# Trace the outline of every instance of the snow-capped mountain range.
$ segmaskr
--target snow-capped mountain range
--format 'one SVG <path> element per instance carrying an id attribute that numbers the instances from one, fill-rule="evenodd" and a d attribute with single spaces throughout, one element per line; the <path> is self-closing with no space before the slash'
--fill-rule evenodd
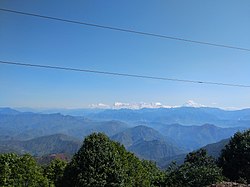
<path id="1" fill-rule="evenodd" d="M 116 102 L 112 105 L 105 104 L 103 103 L 93 104 L 89 106 L 90 108 L 107 109 L 134 109 L 151 108 L 169 108 L 186 107 L 204 107 L 206 106 L 195 102 L 192 100 L 188 100 L 188 101 L 183 104 L 184 105 L 176 106 L 166 105 L 159 102 L 149 103 L 142 102 L 138 103 L 132 103 Z"/>

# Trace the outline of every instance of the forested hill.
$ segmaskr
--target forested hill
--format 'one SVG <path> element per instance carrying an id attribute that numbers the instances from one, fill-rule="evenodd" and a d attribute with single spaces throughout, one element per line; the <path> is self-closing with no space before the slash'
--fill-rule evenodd
<path id="1" fill-rule="evenodd" d="M 25 141 L 16 141 L 12 140 L 6 141 L 0 141 L 1 146 L 0 148 L 0 152 L 15 152 L 19 154 L 29 153 L 30 154 L 36 156 L 41 156 L 53 154 L 58 153 L 62 153 L 70 155 L 72 155 L 76 152 L 77 152 L 80 147 L 82 143 L 82 142 L 77 139 L 61 134 L 54 134 L 56 135 L 52 135 L 40 137 Z"/>
<path id="2" fill-rule="evenodd" d="M 19 140 L 26 140 L 34 138 L 41 136 L 45 136 L 55 134 L 64 134 L 78 138 L 83 139 L 87 135 L 93 132 L 103 132 L 111 136 L 129 127 L 127 124 L 117 121 L 96 121 L 90 120 L 84 117 L 75 117 L 67 115 L 63 115 L 58 113 L 52 114 L 27 113 L 26 112 L 13 115 L 11 111 L 11 114 L 0 114 L 0 140 L 12 139 Z"/>
<path id="3" fill-rule="evenodd" d="M 223 111 L 219 110 L 203 108 L 186 108 L 170 109 L 172 110 L 164 109 L 118 110 L 97 111 L 89 112 L 85 112 L 86 116 L 75 116 L 63 115 L 59 113 L 50 114 L 46 114 L 27 112 L 22 112 L 8 108 L 0 108 L 0 152 L 5 152 L 28 153 L 35 155 L 42 156 L 55 153 L 64 153 L 73 155 L 77 150 L 81 141 L 88 135 L 94 132 L 102 132 L 109 136 L 110 138 L 119 142 L 125 146 L 127 150 L 131 151 L 141 158 L 156 161 L 159 166 L 165 166 L 165 163 L 170 163 L 172 159 L 179 158 L 183 154 L 200 148 L 208 144 L 215 143 L 223 139 L 230 138 L 236 131 L 245 129 L 248 127 L 231 127 L 223 128 L 212 124 L 194 125 L 171 124 L 167 123 L 146 121 L 143 119 L 161 119 L 161 116 L 176 117 L 176 120 L 187 115 L 181 112 L 188 111 L 188 113 L 199 112 L 191 118 L 202 117 L 199 113 L 217 113 L 223 114 Z M 101 121 L 96 119 L 90 118 L 96 115 L 102 115 L 107 113 L 112 114 L 117 113 L 124 118 L 130 118 L 133 116 L 141 117 L 140 119 L 145 121 L 122 122 L 113 119 L 111 120 L 106 118 Z M 247 119 L 248 109 L 234 113 L 226 114 L 222 118 L 226 118 L 234 119 L 240 115 Z"/>

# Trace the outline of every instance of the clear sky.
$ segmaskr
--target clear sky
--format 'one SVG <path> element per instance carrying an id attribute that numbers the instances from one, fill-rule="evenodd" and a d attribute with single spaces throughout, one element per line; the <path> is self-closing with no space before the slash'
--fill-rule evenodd
<path id="1" fill-rule="evenodd" d="M 250 52 L 193 44 L 101 29 L 19 15 L 0 11 L 0 60 L 88 69 L 174 78 L 242 84 L 250 85 Z M 147 0 L 105 0 L 77 0 L 73 1 L 55 0 L 0 0 L 0 7 L 4 8 L 92 23 L 179 37 L 241 47 L 250 48 L 250 0 L 188 0 Z M 0 64 L 0 106 L 19 107 L 74 108 L 87 107 L 91 104 L 100 103 L 111 104 L 118 101 L 127 103 L 146 102 L 160 102 L 167 105 L 179 105 L 190 99 L 207 106 L 245 108 L 250 106 L 250 88 L 227 87 L 162 81 L 109 76 L 56 70 L 38 69 Z"/>

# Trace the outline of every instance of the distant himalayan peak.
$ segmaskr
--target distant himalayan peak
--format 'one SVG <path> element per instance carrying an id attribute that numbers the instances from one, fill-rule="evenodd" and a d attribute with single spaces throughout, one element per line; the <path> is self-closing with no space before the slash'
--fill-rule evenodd
<path id="1" fill-rule="evenodd" d="M 182 107 L 193 107 L 197 108 L 201 107 L 205 107 L 207 106 L 194 102 L 196 101 L 190 100 L 189 100 L 183 104 Z"/>
<path id="2" fill-rule="evenodd" d="M 112 105 L 110 105 L 102 103 L 94 104 L 90 105 L 90 108 L 108 109 L 134 109 L 151 108 L 170 108 L 187 107 L 204 107 L 206 106 L 195 102 L 192 100 L 188 100 L 188 101 L 183 104 L 184 105 L 177 106 L 165 105 L 159 102 L 149 103 L 142 102 L 138 103 L 132 103 L 116 102 Z"/>

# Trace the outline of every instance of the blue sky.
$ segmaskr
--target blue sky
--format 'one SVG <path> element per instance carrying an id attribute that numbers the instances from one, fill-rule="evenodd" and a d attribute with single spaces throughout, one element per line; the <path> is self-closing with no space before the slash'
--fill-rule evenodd
<path id="1" fill-rule="evenodd" d="M 174 78 L 242 84 L 250 85 L 250 52 L 193 44 L 101 29 L 12 14 L 0 11 L 0 60 L 71 67 L 84 69 L 88 69 Z M 53 70 L 39 69 L 5 65 L 0 64 L 0 106 L 20 107 L 73 108 L 87 107 L 91 104 L 98 103 L 111 104 L 118 101 L 127 103 L 146 102 L 160 102 L 167 105 L 180 105 L 188 100 L 193 100 L 206 106 L 243 108 L 250 107 L 250 88 L 242 88 L 204 85 L 109 76 Z M 56 0 L 52 1 L 46 0 L 0 0 L 0 7 L 9 9 L 87 22 L 178 37 L 236 46 L 250 48 L 250 1 L 246 0 L 239 1 L 225 0 L 218 1 L 214 0 L 205 1 L 197 0 L 178 0 L 174 1 L 162 0 L 153 1 L 133 0 L 122 1 L 114 0 L 103 1 L 89 0 L 70 1 Z"/>

